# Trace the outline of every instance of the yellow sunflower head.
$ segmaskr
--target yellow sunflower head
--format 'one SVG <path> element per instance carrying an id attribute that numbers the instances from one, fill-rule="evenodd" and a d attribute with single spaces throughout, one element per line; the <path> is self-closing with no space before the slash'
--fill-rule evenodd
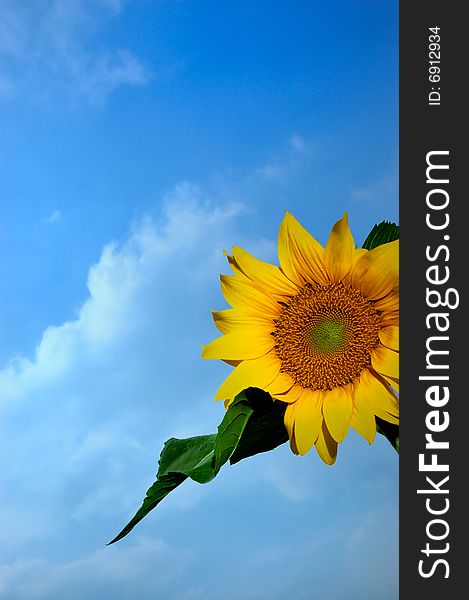
<path id="1" fill-rule="evenodd" d="M 376 432 L 375 415 L 391 423 L 399 423 L 398 387 L 399 383 L 399 287 L 398 240 L 368 250 L 355 248 L 346 213 L 333 227 L 325 248 L 287 211 L 280 227 L 278 242 L 279 267 L 259 260 L 239 247 L 234 247 L 228 259 L 234 275 L 221 277 L 222 293 L 232 308 L 213 313 L 215 324 L 223 335 L 204 347 L 202 357 L 209 359 L 222 359 L 235 367 L 216 393 L 216 400 L 224 400 L 227 408 L 239 392 L 249 387 L 262 388 L 275 399 L 286 403 L 285 424 L 293 453 L 304 455 L 314 446 L 324 462 L 331 465 L 335 462 L 338 444 L 344 440 L 351 426 L 371 444 Z"/>

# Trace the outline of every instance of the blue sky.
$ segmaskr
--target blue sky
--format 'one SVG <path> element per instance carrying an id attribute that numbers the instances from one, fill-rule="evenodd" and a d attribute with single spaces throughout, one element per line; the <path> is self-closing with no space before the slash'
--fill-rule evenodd
<path id="1" fill-rule="evenodd" d="M 104 598 L 224 599 L 397 599 L 398 462 L 390 445 L 380 436 L 372 447 L 352 432 L 341 446 L 337 465 L 326 468 L 314 453 L 295 458 L 286 446 L 225 469 L 206 487 L 189 482 L 174 492 L 126 538 L 112 547 L 105 546 L 135 512 L 154 477 L 158 455 L 165 439 L 214 432 L 225 410 L 212 397 L 231 367 L 200 359 L 201 345 L 216 336 L 209 309 L 224 307 L 217 275 L 228 272 L 222 250 L 238 244 L 265 260 L 276 261 L 276 235 L 285 210 L 291 211 L 323 244 L 333 223 L 347 210 L 357 245 L 375 223 L 385 219 L 398 222 L 398 4 L 385 1 L 260 1 L 35 0 L 31 2 L 0 1 L 0 277 L 0 433 L 2 462 L 0 472 L 0 597 L 10 600 Z"/>

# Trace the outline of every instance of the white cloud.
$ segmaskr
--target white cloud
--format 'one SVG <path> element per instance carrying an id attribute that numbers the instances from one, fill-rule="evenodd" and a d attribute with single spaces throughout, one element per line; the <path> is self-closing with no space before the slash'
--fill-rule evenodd
<path id="1" fill-rule="evenodd" d="M 61 215 L 60 211 L 56 210 L 55 210 L 46 217 L 44 221 L 48 224 L 58 223 L 61 219 Z"/>
<path id="2" fill-rule="evenodd" d="M 287 141 L 287 146 L 282 156 L 277 158 L 262 165 L 256 169 L 255 173 L 261 180 L 279 183 L 286 183 L 287 179 L 297 170 L 301 163 L 307 156 L 312 146 L 305 138 L 298 134 L 293 134 Z"/>
<path id="3" fill-rule="evenodd" d="M 102 591 L 102 597 L 115 597 L 119 592 L 119 597 L 128 598 L 142 597 L 153 590 L 168 589 L 168 582 L 175 581 L 181 573 L 184 559 L 187 552 L 176 550 L 160 539 L 150 539 L 138 536 L 132 545 L 124 545 L 101 548 L 86 556 L 66 561 L 54 561 L 46 559 L 23 560 L 0 567 L 0 594 L 6 598 L 20 598 L 24 600 L 55 599 L 81 599 L 87 590 L 93 594 L 98 594 Z"/>
<path id="4" fill-rule="evenodd" d="M 383 197 L 386 198 L 391 195 L 394 197 L 397 193 L 397 186 L 396 179 L 387 176 L 368 184 L 360 187 L 354 188 L 351 193 L 352 199 L 358 202 L 366 204 L 378 204 L 382 205 L 383 201 Z"/>
<path id="5" fill-rule="evenodd" d="M 99 104 L 104 102 L 111 93 L 123 85 L 140 85 L 146 83 L 150 76 L 148 70 L 130 50 L 123 48 L 103 47 L 94 40 L 101 26 L 110 19 L 118 17 L 122 10 L 124 2 L 119 0 L 39 0 L 33 3 L 19 3 L 14 0 L 0 0 L 0 93 L 8 97 L 34 97 L 36 101 L 59 100 L 70 108 L 78 106 L 83 103 Z"/>
<path id="6" fill-rule="evenodd" d="M 274 163 L 268 163 L 258 168 L 256 172 L 262 179 L 271 180 L 281 180 L 284 176 L 286 170 L 286 166 L 278 162 Z"/>
<path id="7" fill-rule="evenodd" d="M 308 144 L 304 138 L 298 134 L 295 134 L 291 136 L 289 141 L 291 149 L 295 152 L 300 153 L 304 153 L 308 148 Z"/>
<path id="8" fill-rule="evenodd" d="M 190 283 L 212 276 L 215 265 L 223 266 L 222 248 L 230 237 L 227 231 L 235 219 L 243 210 L 241 204 L 233 204 L 220 208 L 204 202 L 197 187 L 183 182 L 165 197 L 163 218 L 145 215 L 124 243 L 111 242 L 105 246 L 98 262 L 90 268 L 87 285 L 89 296 L 79 311 L 77 319 L 46 329 L 37 347 L 34 358 L 16 357 L 0 374 L 0 382 L 3 392 L 3 399 L 15 396 L 35 387 L 53 382 L 76 366 L 78 356 L 91 357 L 107 349 L 141 327 L 145 327 L 153 316 L 147 303 L 152 294 L 160 294 L 153 305 L 156 318 L 151 325 L 157 328 L 166 324 L 166 317 L 161 314 L 166 308 L 161 307 L 158 323 L 158 300 L 164 304 L 176 306 L 185 302 L 181 297 L 176 304 L 171 297 L 173 284 L 179 294 L 180 283 L 172 266 L 179 268 L 181 277 L 190 278 Z"/>
<path id="9" fill-rule="evenodd" d="M 397 554 L 393 551 L 397 534 L 395 506 L 384 504 L 345 518 L 341 514 L 337 523 L 321 522 L 319 514 L 312 528 L 304 513 L 297 516 L 306 531 L 299 537 L 300 527 L 272 539 L 265 531 L 258 536 L 237 537 L 231 526 L 236 515 L 231 515 L 214 540 L 212 531 L 206 533 L 213 546 L 205 547 L 203 539 L 196 540 L 186 531 L 184 537 L 185 543 L 169 543 L 157 535 L 151 538 L 136 532 L 123 543 L 93 550 L 76 557 L 29 559 L 13 561 L 0 567 L 0 594 L 9 600 L 51 600 L 113 597 L 125 600 L 152 597 L 174 600 L 208 600 L 245 598 L 249 600 L 296 598 L 303 600 L 317 600 L 324 598 L 343 600 L 350 597 L 391 600 L 397 597 L 398 581 Z M 281 528 L 286 525 L 278 522 L 271 529 Z M 257 528 L 263 518 L 257 512 Z M 198 554 L 203 547 L 205 554 Z"/>
<path id="10" fill-rule="evenodd" d="M 51 537 L 72 521 L 85 521 L 97 515 L 107 517 L 134 509 L 156 471 L 156 460 L 164 440 L 172 436 L 187 436 L 210 432 L 216 428 L 223 407 L 212 400 L 219 382 L 216 374 L 229 369 L 224 365 L 211 365 L 200 358 L 201 346 L 217 335 L 209 312 L 216 297 L 222 302 L 217 274 L 228 271 L 222 248 L 244 241 L 239 227 L 243 209 L 241 204 L 214 205 L 194 186 L 183 182 L 164 197 L 161 212 L 146 215 L 134 225 L 125 241 L 108 243 L 88 274 L 88 297 L 78 311 L 76 319 L 46 328 L 32 357 L 18 356 L 9 361 L 0 372 L 0 410 L 5 431 L 2 438 L 6 454 L 16 458 L 0 475 L 2 489 L 23 490 L 6 498 L 2 510 L 10 525 L 2 530 L 0 537 L 22 544 L 29 538 Z M 191 505 L 199 496 L 190 492 L 174 504 L 175 509 Z M 257 244 L 267 246 L 261 238 Z"/>

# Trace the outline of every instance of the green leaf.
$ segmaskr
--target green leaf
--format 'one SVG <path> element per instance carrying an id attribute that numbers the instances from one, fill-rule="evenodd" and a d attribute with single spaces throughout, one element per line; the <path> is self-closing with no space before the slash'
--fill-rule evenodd
<path id="1" fill-rule="evenodd" d="M 215 447 L 214 451 L 215 457 L 215 472 L 217 473 L 223 465 L 229 460 L 236 448 L 247 424 L 254 411 L 250 404 L 245 391 L 237 395 L 235 399 L 228 409 L 219 427 L 215 442 Z"/>
<path id="2" fill-rule="evenodd" d="M 256 388 L 248 388 L 245 392 L 248 399 L 254 411 L 245 428 L 235 450 L 230 458 L 230 464 L 234 464 L 245 458 L 260 453 L 269 451 L 288 441 L 289 437 L 284 424 L 284 416 L 287 404 L 283 402 L 273 400 L 268 393 Z"/>
<path id="3" fill-rule="evenodd" d="M 228 410 L 218 429 L 218 433 L 215 445 L 215 469 L 218 473 L 218 464 L 223 465 L 228 459 L 232 465 L 247 457 L 260 453 L 269 451 L 288 441 L 288 434 L 284 424 L 284 415 L 286 408 L 286 403 L 274 401 L 270 395 L 261 389 L 251 387 L 240 393 Z"/>
<path id="4" fill-rule="evenodd" d="M 160 456 L 156 482 L 149 488 L 141 507 L 130 521 L 109 544 L 116 542 L 124 537 L 152 510 L 172 491 L 188 478 L 200 483 L 207 483 L 217 475 L 221 467 L 229 460 L 232 465 L 244 458 L 262 452 L 269 451 L 288 440 L 288 435 L 283 423 L 283 417 L 287 404 L 273 401 L 269 394 L 257 388 L 249 388 L 238 394 L 226 412 L 216 434 L 195 437 L 183 439 L 171 438 L 165 443 Z"/>
<path id="5" fill-rule="evenodd" d="M 115 543 L 124 537 L 153 509 L 172 491 L 182 483 L 188 477 L 179 473 L 172 473 L 174 474 L 164 476 L 158 479 L 148 490 L 142 505 L 135 515 L 116 537 L 111 540 L 108 545 Z"/>
<path id="6" fill-rule="evenodd" d="M 199 483 L 206 483 L 215 477 L 213 466 L 214 449 L 216 434 L 199 436 L 183 439 L 171 438 L 165 444 L 159 460 L 159 466 L 157 477 L 161 477 L 173 473 L 181 473 Z"/>
<path id="7" fill-rule="evenodd" d="M 206 483 L 215 477 L 215 472 L 213 467 L 215 434 L 184 439 L 171 438 L 165 443 L 160 456 L 156 482 L 148 490 L 142 505 L 133 518 L 109 544 L 116 542 L 124 537 L 152 510 L 172 491 L 188 478 L 188 477 L 200 483 Z"/>
<path id="8" fill-rule="evenodd" d="M 383 221 L 380 223 L 375 225 L 370 232 L 363 244 L 363 248 L 370 250 L 380 245 L 399 239 L 399 227 L 397 224 L 387 221 Z"/>

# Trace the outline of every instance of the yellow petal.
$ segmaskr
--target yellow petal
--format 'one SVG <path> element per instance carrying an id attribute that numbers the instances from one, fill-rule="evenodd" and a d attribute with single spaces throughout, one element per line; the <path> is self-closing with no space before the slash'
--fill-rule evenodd
<path id="1" fill-rule="evenodd" d="M 303 392 L 303 388 L 298 385 L 293 385 L 289 391 L 282 393 L 271 393 L 275 398 L 281 401 L 288 403 L 292 403 L 297 401 Z"/>
<path id="2" fill-rule="evenodd" d="M 265 390 L 273 396 L 284 394 L 288 392 L 293 386 L 294 382 L 291 376 L 286 373 L 281 372 Z"/>
<path id="3" fill-rule="evenodd" d="M 297 448 L 296 443 L 294 436 L 291 438 L 290 439 L 290 446 L 292 453 L 294 453 L 296 455 L 300 454 Z"/>
<path id="4" fill-rule="evenodd" d="M 355 385 L 354 393 L 357 404 L 364 402 L 371 404 L 375 415 L 389 422 L 399 424 L 399 404 L 398 400 L 384 380 L 377 375 L 375 375 L 366 368 L 361 374 L 359 380 Z"/>
<path id="5" fill-rule="evenodd" d="M 274 330 L 275 326 L 272 319 L 267 316 L 254 316 L 245 310 L 237 309 L 225 309 L 227 310 L 216 311 L 212 311 L 212 317 L 217 328 L 223 333 L 232 333 L 241 330 L 250 330 L 255 329 L 268 333 Z"/>
<path id="6" fill-rule="evenodd" d="M 286 409 L 284 416 L 284 423 L 290 438 L 292 437 L 294 424 L 294 416 L 297 407 L 296 404 L 289 404 Z"/>
<path id="7" fill-rule="evenodd" d="M 331 465 L 335 463 L 337 454 L 338 445 L 336 441 L 332 438 L 329 432 L 325 423 L 323 422 L 322 428 L 318 436 L 315 446 L 317 452 L 320 457 L 327 465 Z"/>
<path id="8" fill-rule="evenodd" d="M 220 278 L 221 282 L 222 293 L 229 304 L 235 308 L 247 309 L 256 311 L 255 314 L 259 313 L 263 315 L 267 314 L 276 316 L 280 311 L 280 305 L 274 299 L 263 293 L 254 287 L 249 280 L 242 280 L 233 276 L 222 275 Z"/>
<path id="9" fill-rule="evenodd" d="M 294 435 L 298 451 L 300 455 L 305 455 L 311 448 L 317 440 L 323 419 L 321 412 L 322 400 L 322 392 L 305 389 L 295 404 L 297 406 L 294 421 Z"/>
<path id="10" fill-rule="evenodd" d="M 389 377 L 383 376 L 383 377 L 398 394 L 399 392 L 399 386 L 400 388 L 399 380 L 394 379 Z"/>
<path id="11" fill-rule="evenodd" d="M 232 400 L 241 391 L 249 387 L 256 387 L 263 389 L 273 381 L 280 371 L 281 363 L 274 352 L 269 353 L 269 354 L 257 359 L 243 361 L 236 367 L 219 388 L 216 395 L 216 400 Z"/>
<path id="12" fill-rule="evenodd" d="M 352 286 L 360 291 L 362 296 L 370 300 L 376 300 L 385 297 L 395 287 L 399 280 L 399 240 L 398 240 L 381 245 L 369 251 L 358 260 L 353 269 L 351 276 L 351 280 Z"/>
<path id="13" fill-rule="evenodd" d="M 392 311 L 399 311 L 399 290 L 393 290 L 383 298 L 377 301 L 373 302 L 373 305 L 376 310 L 389 312 Z"/>
<path id="14" fill-rule="evenodd" d="M 278 239 L 278 249 L 279 259 L 282 270 L 288 278 L 299 286 L 303 286 L 305 281 L 312 283 L 316 282 L 322 285 L 326 285 L 329 283 L 323 261 L 324 249 L 318 241 L 287 211 L 280 227 Z"/>
<path id="15" fill-rule="evenodd" d="M 288 405 L 285 412 L 284 419 L 284 423 L 288 433 L 290 441 L 290 448 L 294 454 L 299 454 L 294 435 L 294 429 L 295 415 L 297 407 L 297 403 L 293 403 Z"/>
<path id="16" fill-rule="evenodd" d="M 376 433 L 376 423 L 373 406 L 369 400 L 367 395 L 363 393 L 362 388 L 363 386 L 358 379 L 354 384 L 354 408 L 351 421 L 351 425 L 370 445 L 373 443 Z"/>
<path id="17" fill-rule="evenodd" d="M 247 280 L 248 279 L 246 275 L 244 274 L 239 266 L 233 256 L 229 255 L 229 253 L 225 250 L 224 249 L 224 253 L 235 276 L 239 277 L 239 278 Z"/>
<path id="18" fill-rule="evenodd" d="M 387 312 L 382 313 L 380 319 L 380 323 L 382 327 L 388 326 L 392 325 L 399 326 L 399 313 L 398 309 L 393 311 Z"/>
<path id="19" fill-rule="evenodd" d="M 268 353 L 275 346 L 275 340 L 273 336 L 255 331 L 230 333 L 215 339 L 205 347 L 202 353 L 202 358 L 208 359 L 239 360 L 254 359 L 262 356 Z"/>
<path id="20" fill-rule="evenodd" d="M 392 326 L 383 327 L 379 332 L 379 338 L 382 344 L 388 348 L 393 349 L 391 350 L 399 351 L 399 327 L 394 325 Z"/>
<path id="21" fill-rule="evenodd" d="M 353 389 L 351 385 L 347 385 L 334 388 L 330 391 L 325 392 L 324 396 L 323 407 L 324 420 L 330 433 L 336 442 L 340 443 L 344 440 L 349 430 L 353 409 Z"/>
<path id="22" fill-rule="evenodd" d="M 369 251 L 363 248 L 355 248 L 354 253 L 352 256 L 351 266 L 349 271 L 345 277 L 343 278 L 343 282 L 346 286 L 351 284 L 351 273 L 353 270 L 353 268 L 357 261 L 364 255 Z"/>
<path id="23" fill-rule="evenodd" d="M 379 373 L 388 377 L 399 378 L 399 353 L 394 351 L 379 344 L 376 348 L 374 348 L 371 354 L 371 363 L 373 368 Z"/>
<path id="24" fill-rule="evenodd" d="M 278 266 L 259 260 L 241 248 L 235 246 L 232 251 L 236 263 L 244 274 L 258 287 L 269 290 L 273 294 L 284 296 L 288 296 L 297 295 L 299 288 L 292 281 L 288 279 Z"/>
<path id="25" fill-rule="evenodd" d="M 364 248 L 355 248 L 354 254 L 353 257 L 353 262 L 352 267 L 355 265 L 358 260 L 368 252 L 369 251 Z"/>
<path id="26" fill-rule="evenodd" d="M 324 251 L 324 263 L 330 279 L 334 283 L 343 279 L 350 270 L 354 261 L 355 251 L 355 246 L 352 234 L 349 227 L 347 212 L 342 218 L 336 222 L 332 229 Z"/>
<path id="27" fill-rule="evenodd" d="M 240 360 L 230 360 L 222 359 L 223 361 L 224 362 L 229 365 L 235 367 L 239 365 L 242 361 Z"/>

